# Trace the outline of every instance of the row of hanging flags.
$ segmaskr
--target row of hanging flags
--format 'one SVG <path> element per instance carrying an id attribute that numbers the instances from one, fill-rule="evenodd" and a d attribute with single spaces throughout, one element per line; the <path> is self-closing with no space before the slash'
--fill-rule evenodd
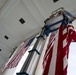
<path id="1" fill-rule="evenodd" d="M 22 57 L 26 52 L 28 50 L 32 43 L 35 39 L 35 37 L 30 39 L 29 39 L 25 41 L 23 45 L 21 46 L 20 47 L 16 53 L 11 59 L 8 63 L 5 64 L 4 70 L 9 69 L 11 69 L 17 67 L 18 64 Z"/>
<path id="2" fill-rule="evenodd" d="M 51 31 L 51 33 L 47 47 L 46 51 L 45 52 L 42 65 L 43 65 L 43 74 L 41 75 L 67 75 L 68 60 L 69 48 L 71 42 L 73 41 L 74 42 L 75 41 L 76 43 L 76 33 L 72 24 L 65 23 L 64 20 L 66 20 L 65 17 L 61 24 L 59 28 L 56 33 L 52 33 Z M 55 31 L 56 31 L 57 28 L 52 29 Z M 54 26 L 54 24 L 51 26 L 55 27 L 57 26 Z"/>

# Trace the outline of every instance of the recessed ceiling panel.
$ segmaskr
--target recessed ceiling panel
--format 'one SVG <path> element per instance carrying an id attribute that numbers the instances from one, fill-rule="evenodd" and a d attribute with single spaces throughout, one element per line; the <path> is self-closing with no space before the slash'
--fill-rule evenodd
<path id="1" fill-rule="evenodd" d="M 0 57 L 0 67 L 5 63 L 5 59 L 1 56 Z"/>
<path id="2" fill-rule="evenodd" d="M 9 56 L 12 51 L 9 49 L 11 48 L 9 48 L 4 44 L 0 43 L 0 49 L 3 51 L 0 51 L 0 56 L 4 57 L 6 60 L 7 56 L 8 58 Z"/>
<path id="3" fill-rule="evenodd" d="M 8 31 L 7 28 L 5 28 L 1 22 L 2 26 L 0 27 L 0 42 L 2 43 L 11 49 L 10 52 L 15 46 L 17 46 L 18 43 L 18 40 Z M 16 40 L 17 40 L 17 41 Z M 17 42 L 17 43 L 16 43 Z"/>
<path id="4" fill-rule="evenodd" d="M 40 27 L 36 21 L 35 20 L 27 9 L 27 8 L 23 6 L 21 2 L 17 2 L 19 3 L 14 7 L 13 7 L 9 13 L 7 12 L 5 17 L 3 18 L 4 20 L 4 25 L 16 38 L 20 40 L 25 38 L 25 35 L 31 32 L 37 28 L 41 28 Z M 26 22 L 23 24 L 22 25 L 19 21 L 20 18 L 23 18 Z"/>
<path id="5" fill-rule="evenodd" d="M 54 3 L 53 0 L 32 0 L 36 3 L 38 4 L 36 5 L 40 5 L 37 7 L 40 7 L 43 12 L 46 16 L 46 18 L 51 15 L 51 12 L 61 7 L 64 7 L 65 9 L 73 5 L 74 4 L 73 0 L 59 0 L 58 2 Z"/>
<path id="6" fill-rule="evenodd" d="M 26 7 L 32 16 L 33 18 L 34 16 L 34 21 L 36 21 L 38 25 L 39 24 L 42 28 L 44 26 L 44 22 L 45 18 L 43 15 L 45 13 L 41 13 L 40 9 L 39 8 L 35 2 L 36 1 L 30 0 L 26 0 L 28 1 L 22 0 L 21 0 L 24 6 L 25 7 Z"/>

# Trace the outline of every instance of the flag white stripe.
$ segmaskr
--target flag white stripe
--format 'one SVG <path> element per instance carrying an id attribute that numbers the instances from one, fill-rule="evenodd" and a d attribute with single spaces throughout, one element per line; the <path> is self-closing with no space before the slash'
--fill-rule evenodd
<path id="1" fill-rule="evenodd" d="M 65 69 L 68 64 L 67 55 L 65 55 L 64 59 L 63 57 L 63 61 L 64 65 L 63 63 L 63 69 Z"/>
<path id="2" fill-rule="evenodd" d="M 58 37 L 59 31 L 58 31 L 56 40 L 55 41 L 54 47 L 53 50 L 51 62 L 49 71 L 48 75 L 55 75 L 56 62 L 57 56 L 57 49 L 58 41 Z"/>
<path id="3" fill-rule="evenodd" d="M 53 47 L 55 40 L 54 40 L 51 45 L 46 54 L 44 57 L 45 59 L 46 57 L 46 60 L 45 60 L 43 65 L 45 66 L 46 64 L 47 59 L 48 60 L 49 54 L 50 49 Z"/>
<path id="4" fill-rule="evenodd" d="M 55 37 L 51 40 L 50 41 L 50 47 L 47 52 L 44 56 L 44 58 L 48 56 L 46 55 L 48 55 L 50 50 L 54 44 L 56 36 L 53 36 Z"/>
<path id="5" fill-rule="evenodd" d="M 64 39 L 63 42 L 63 48 L 66 46 L 68 42 L 67 43 L 67 39 Z"/>
<path id="6" fill-rule="evenodd" d="M 45 56 L 46 58 L 47 56 L 48 55 L 50 50 L 54 44 L 54 40 L 47 52 Z"/>
<path id="7" fill-rule="evenodd" d="M 63 35 L 67 33 L 67 29 L 65 28 L 63 31 Z"/>

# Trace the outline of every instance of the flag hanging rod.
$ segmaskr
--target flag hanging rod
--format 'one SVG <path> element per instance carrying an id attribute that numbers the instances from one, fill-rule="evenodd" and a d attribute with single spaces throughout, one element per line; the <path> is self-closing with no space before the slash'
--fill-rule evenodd
<path id="1" fill-rule="evenodd" d="M 49 35 L 50 32 L 53 32 L 58 30 L 59 28 L 59 27 L 52 29 L 51 28 L 57 25 L 58 25 L 63 22 L 63 19 L 60 20 L 52 24 L 49 24 L 48 26 L 47 21 L 48 21 L 55 17 L 55 18 L 61 15 L 63 16 L 64 14 L 66 17 L 67 19 L 68 17 L 68 22 L 66 23 L 72 23 L 72 20 L 73 22 L 76 18 L 76 16 L 75 18 L 72 14 L 65 10 L 64 9 L 63 7 L 60 8 L 52 12 L 51 16 L 44 21 L 45 25 L 43 28 L 45 28 L 45 30 L 44 34 Z M 51 29 L 51 30 L 50 31 L 50 29 Z M 64 18 L 64 17 L 63 17 L 63 18 Z"/>
<path id="2" fill-rule="evenodd" d="M 51 18 L 53 17 L 56 16 L 64 14 L 69 16 L 73 18 L 74 16 L 63 8 L 64 7 L 61 7 L 56 10 L 52 12 L 52 16 L 53 15 L 52 17 L 50 15 L 50 19 Z"/>
<path id="3" fill-rule="evenodd" d="M 65 10 L 63 9 L 65 8 L 61 7 L 60 8 L 52 12 L 52 14 L 48 17 L 50 18 L 47 18 L 44 22 L 46 25 L 46 21 L 47 21 L 57 16 L 58 16 L 65 14 L 68 18 L 68 16 L 71 17 L 70 21 L 68 22 L 75 20 L 76 18 L 76 16 L 75 18 L 72 14 Z"/>
<path id="4" fill-rule="evenodd" d="M 60 8 L 59 8 L 56 10 L 52 12 L 53 17 L 54 16 L 58 15 L 62 12 L 64 12 L 64 8 L 62 7 Z"/>

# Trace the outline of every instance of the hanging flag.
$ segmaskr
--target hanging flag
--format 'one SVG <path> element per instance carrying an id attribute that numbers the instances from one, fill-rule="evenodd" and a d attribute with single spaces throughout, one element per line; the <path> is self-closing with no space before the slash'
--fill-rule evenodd
<path id="1" fill-rule="evenodd" d="M 9 69 L 12 68 L 16 67 L 24 54 L 30 46 L 30 45 L 34 39 L 33 37 L 32 39 L 28 40 L 22 45 L 18 51 L 14 56 L 9 62 L 6 66 L 5 68 Z"/>
<path id="2" fill-rule="evenodd" d="M 43 75 L 67 75 L 67 68 L 68 64 L 67 60 L 68 60 L 69 46 L 72 40 L 76 41 L 76 32 L 74 31 L 74 27 L 71 25 L 63 26 L 61 25 L 57 33 L 53 38 L 51 37 L 50 36 L 51 42 L 49 39 L 49 43 L 46 50 L 44 57 L 43 64 L 43 68 L 44 70 Z"/>

